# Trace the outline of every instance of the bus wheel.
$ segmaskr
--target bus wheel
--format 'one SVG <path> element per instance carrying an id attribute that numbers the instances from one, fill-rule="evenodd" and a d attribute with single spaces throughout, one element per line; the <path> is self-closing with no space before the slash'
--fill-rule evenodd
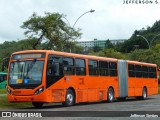
<path id="1" fill-rule="evenodd" d="M 138 96 L 137 99 L 140 100 L 145 100 L 147 97 L 147 89 L 144 87 L 142 91 L 142 96 Z"/>
<path id="2" fill-rule="evenodd" d="M 75 96 L 72 90 L 70 89 L 68 89 L 66 93 L 65 100 L 66 101 L 62 103 L 63 105 L 69 107 L 67 106 L 71 106 L 74 105 L 75 101 Z"/>
<path id="3" fill-rule="evenodd" d="M 147 98 L 147 89 L 145 88 L 143 88 L 141 99 L 143 100 Z"/>
<path id="4" fill-rule="evenodd" d="M 107 98 L 108 103 L 109 102 L 113 102 L 114 98 L 114 90 L 111 88 L 108 89 Z"/>
<path id="5" fill-rule="evenodd" d="M 32 102 L 32 105 L 36 108 L 41 108 L 43 106 L 43 102 Z"/>

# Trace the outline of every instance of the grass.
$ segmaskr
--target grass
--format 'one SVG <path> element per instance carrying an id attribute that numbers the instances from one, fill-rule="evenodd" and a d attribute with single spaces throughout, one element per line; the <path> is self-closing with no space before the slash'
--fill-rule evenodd
<path id="1" fill-rule="evenodd" d="M 0 96 L 0 109 L 3 108 L 19 108 L 32 107 L 32 106 L 31 102 L 25 102 L 13 103 L 9 103 L 7 97 L 8 96 Z M 0 89 L 0 94 L 6 94 L 6 89 Z"/>
<path id="2" fill-rule="evenodd" d="M 7 96 L 0 96 L 0 108 L 19 108 L 32 107 L 32 104 L 29 102 L 25 102 L 13 103 L 9 103 L 7 99 Z"/>
<path id="3" fill-rule="evenodd" d="M 0 94 L 6 94 L 7 93 L 6 89 L 0 89 Z"/>

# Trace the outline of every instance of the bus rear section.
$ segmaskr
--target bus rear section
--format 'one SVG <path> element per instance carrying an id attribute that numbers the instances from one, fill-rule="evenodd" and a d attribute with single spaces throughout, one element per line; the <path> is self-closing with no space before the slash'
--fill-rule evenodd
<path id="1" fill-rule="evenodd" d="M 118 60 L 118 64 L 119 82 L 119 96 L 120 100 L 121 98 L 123 99 L 127 97 L 136 97 L 139 99 L 146 99 L 147 97 L 148 96 L 156 94 L 158 94 L 158 70 L 157 65 L 153 64 L 147 63 L 138 62 L 134 61 Z"/>

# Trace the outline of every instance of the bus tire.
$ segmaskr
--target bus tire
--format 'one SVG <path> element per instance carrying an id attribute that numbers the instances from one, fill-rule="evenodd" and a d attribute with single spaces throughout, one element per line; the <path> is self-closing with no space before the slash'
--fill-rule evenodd
<path id="1" fill-rule="evenodd" d="M 61 103 L 65 106 L 68 107 L 74 105 L 75 101 L 75 97 L 74 92 L 70 89 L 68 89 L 66 93 L 65 100 L 65 102 Z"/>
<path id="2" fill-rule="evenodd" d="M 147 89 L 144 87 L 142 91 L 142 96 L 138 96 L 137 99 L 140 100 L 145 100 L 147 97 Z"/>
<path id="3" fill-rule="evenodd" d="M 141 99 L 144 100 L 147 98 L 147 90 L 144 86 L 142 93 Z"/>
<path id="4" fill-rule="evenodd" d="M 32 102 L 32 105 L 36 108 L 41 108 L 43 106 L 43 102 Z"/>
<path id="5" fill-rule="evenodd" d="M 107 94 L 107 101 L 109 102 L 113 102 L 114 100 L 114 92 L 113 88 L 109 88 Z"/>

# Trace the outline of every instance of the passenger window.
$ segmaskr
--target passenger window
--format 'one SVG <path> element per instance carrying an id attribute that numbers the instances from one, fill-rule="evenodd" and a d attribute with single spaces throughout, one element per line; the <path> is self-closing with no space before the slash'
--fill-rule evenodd
<path id="1" fill-rule="evenodd" d="M 117 76 L 117 63 L 115 62 L 109 62 L 109 75 L 112 76 Z"/>
<path id="2" fill-rule="evenodd" d="M 149 78 L 157 78 L 156 67 L 148 67 L 148 73 L 149 71 L 148 75 L 149 73 Z"/>
<path id="3" fill-rule="evenodd" d="M 128 64 L 128 67 L 129 77 L 135 77 L 135 68 L 134 64 Z"/>
<path id="4" fill-rule="evenodd" d="M 143 78 L 148 78 L 148 67 L 146 66 L 142 66 L 142 74 Z"/>
<path id="5" fill-rule="evenodd" d="M 108 76 L 109 75 L 108 66 L 108 62 L 103 61 L 99 61 L 99 63 L 100 67 L 99 65 L 100 70 L 99 71 L 101 76 Z"/>
<path id="6" fill-rule="evenodd" d="M 140 77 L 138 78 L 142 77 L 142 67 L 139 65 L 135 65 L 135 67 L 136 77 Z"/>
<path id="7" fill-rule="evenodd" d="M 94 76 L 98 76 L 99 74 L 98 65 L 98 61 L 92 60 L 88 60 L 89 74 L 89 75 Z"/>
<path id="8" fill-rule="evenodd" d="M 63 70 L 65 75 L 74 75 L 75 73 L 74 63 L 74 59 L 73 58 L 65 57 L 63 59 Z"/>
<path id="9" fill-rule="evenodd" d="M 86 75 L 86 69 L 85 60 L 83 59 L 75 59 L 76 71 L 76 75 Z"/>
<path id="10" fill-rule="evenodd" d="M 128 64 L 128 70 L 130 71 L 134 71 L 135 69 L 134 64 Z"/>

